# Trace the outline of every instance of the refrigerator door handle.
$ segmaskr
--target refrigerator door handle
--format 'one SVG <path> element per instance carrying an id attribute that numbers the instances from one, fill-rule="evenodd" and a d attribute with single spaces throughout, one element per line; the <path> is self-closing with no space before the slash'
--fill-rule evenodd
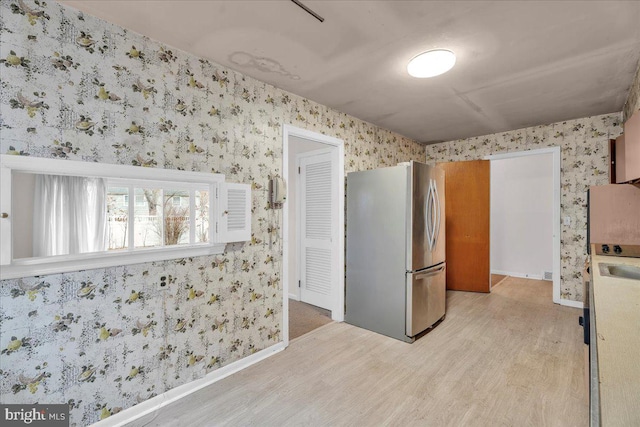
<path id="1" fill-rule="evenodd" d="M 434 230 L 434 240 L 433 247 L 435 247 L 439 236 L 440 227 L 441 223 L 441 209 L 440 200 L 435 181 L 434 182 L 434 193 L 436 204 L 436 213 L 437 223 Z"/>
<path id="2" fill-rule="evenodd" d="M 433 248 L 433 225 L 434 223 L 432 214 L 433 208 L 433 192 L 432 183 L 430 180 L 427 195 L 426 207 L 425 218 L 427 239 L 430 252 Z"/>
<path id="3" fill-rule="evenodd" d="M 429 247 L 432 252 L 434 250 L 437 237 L 436 225 L 437 221 L 437 191 L 434 179 L 430 179 L 429 186 L 429 205 L 428 216 L 430 220 L 430 228 L 431 232 L 429 234 Z"/>
<path id="4" fill-rule="evenodd" d="M 415 274 L 415 280 L 436 275 L 445 269 L 445 265 L 444 263 L 440 265 L 422 272 Z"/>

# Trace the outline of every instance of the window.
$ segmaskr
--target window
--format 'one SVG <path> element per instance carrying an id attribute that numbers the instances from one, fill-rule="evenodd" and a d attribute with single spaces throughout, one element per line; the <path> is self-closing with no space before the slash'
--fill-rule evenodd
<path id="1" fill-rule="evenodd" d="M 0 219 L 1 279 L 177 258 L 222 253 L 226 242 L 250 240 L 250 185 L 224 183 L 224 175 L 70 161 L 1 155 L 0 210 L 8 215 Z"/>
<path id="2" fill-rule="evenodd" d="M 209 242 L 209 207 L 211 203 L 209 185 L 190 183 L 177 184 L 173 183 L 158 183 L 153 181 L 114 179 L 107 179 L 107 200 L 114 200 L 123 193 L 128 198 L 131 193 L 137 202 L 130 212 L 128 205 L 109 205 L 107 215 L 109 243 L 107 249 L 112 250 L 161 247 L 177 245 L 191 245 Z"/>
<path id="3" fill-rule="evenodd" d="M 128 247 L 128 203 L 129 197 L 128 193 L 129 189 L 125 187 L 117 187 L 107 186 L 107 229 L 108 231 L 107 246 L 109 250 L 122 249 Z"/>

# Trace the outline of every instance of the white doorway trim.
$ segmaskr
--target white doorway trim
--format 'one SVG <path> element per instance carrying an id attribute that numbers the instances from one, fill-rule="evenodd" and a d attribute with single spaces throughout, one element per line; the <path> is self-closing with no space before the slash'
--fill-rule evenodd
<path id="1" fill-rule="evenodd" d="M 552 154 L 553 170 L 553 243 L 552 249 L 553 263 L 553 302 L 557 304 L 575 306 L 575 301 L 566 300 L 561 298 L 560 293 L 560 277 L 561 269 L 560 244 L 561 232 L 560 228 L 561 222 L 560 202 L 561 186 L 561 153 L 559 145 L 546 148 L 489 155 L 484 157 L 485 160 L 499 160 L 511 158 L 544 154 Z"/>
<path id="2" fill-rule="evenodd" d="M 344 235 L 345 226 L 344 161 L 344 141 L 340 139 L 304 129 L 287 124 L 283 124 L 283 170 L 282 175 L 286 180 L 289 175 L 289 151 L 290 137 L 297 137 L 324 144 L 334 147 L 337 151 L 338 191 L 338 201 L 337 205 L 338 213 L 337 235 L 338 239 L 338 251 L 336 263 L 336 281 L 334 289 L 333 302 L 331 311 L 333 321 L 344 321 L 344 250 L 345 246 Z M 290 251 L 295 249 L 295 242 L 290 242 L 289 233 L 289 218 L 288 209 L 284 208 L 283 213 L 283 269 L 282 273 L 283 295 L 283 323 L 282 327 L 285 347 L 289 345 L 289 310 L 288 306 L 289 290 L 289 259 Z M 287 194 L 289 191 L 289 186 L 287 186 Z M 291 199 L 288 194 L 286 199 Z"/>

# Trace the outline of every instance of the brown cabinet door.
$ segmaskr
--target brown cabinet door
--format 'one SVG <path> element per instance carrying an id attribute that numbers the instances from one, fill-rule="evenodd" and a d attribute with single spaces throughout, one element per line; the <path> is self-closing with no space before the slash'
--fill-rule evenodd
<path id="1" fill-rule="evenodd" d="M 445 170 L 445 199 L 446 235 L 447 289 L 478 292 L 490 292 L 490 161 L 486 160 L 443 163 L 438 164 Z"/>

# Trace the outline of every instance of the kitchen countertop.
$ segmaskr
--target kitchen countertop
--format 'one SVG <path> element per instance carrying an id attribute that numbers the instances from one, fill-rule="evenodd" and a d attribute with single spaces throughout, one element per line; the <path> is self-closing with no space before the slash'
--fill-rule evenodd
<path id="1" fill-rule="evenodd" d="M 640 267 L 640 258 L 617 257 L 596 255 L 593 245 L 591 259 L 593 304 L 591 308 L 596 320 L 592 322 L 592 328 L 595 327 L 597 360 L 597 374 L 599 378 L 600 422 L 601 426 L 640 426 L 640 281 L 600 275 L 599 263 L 622 264 Z"/>

